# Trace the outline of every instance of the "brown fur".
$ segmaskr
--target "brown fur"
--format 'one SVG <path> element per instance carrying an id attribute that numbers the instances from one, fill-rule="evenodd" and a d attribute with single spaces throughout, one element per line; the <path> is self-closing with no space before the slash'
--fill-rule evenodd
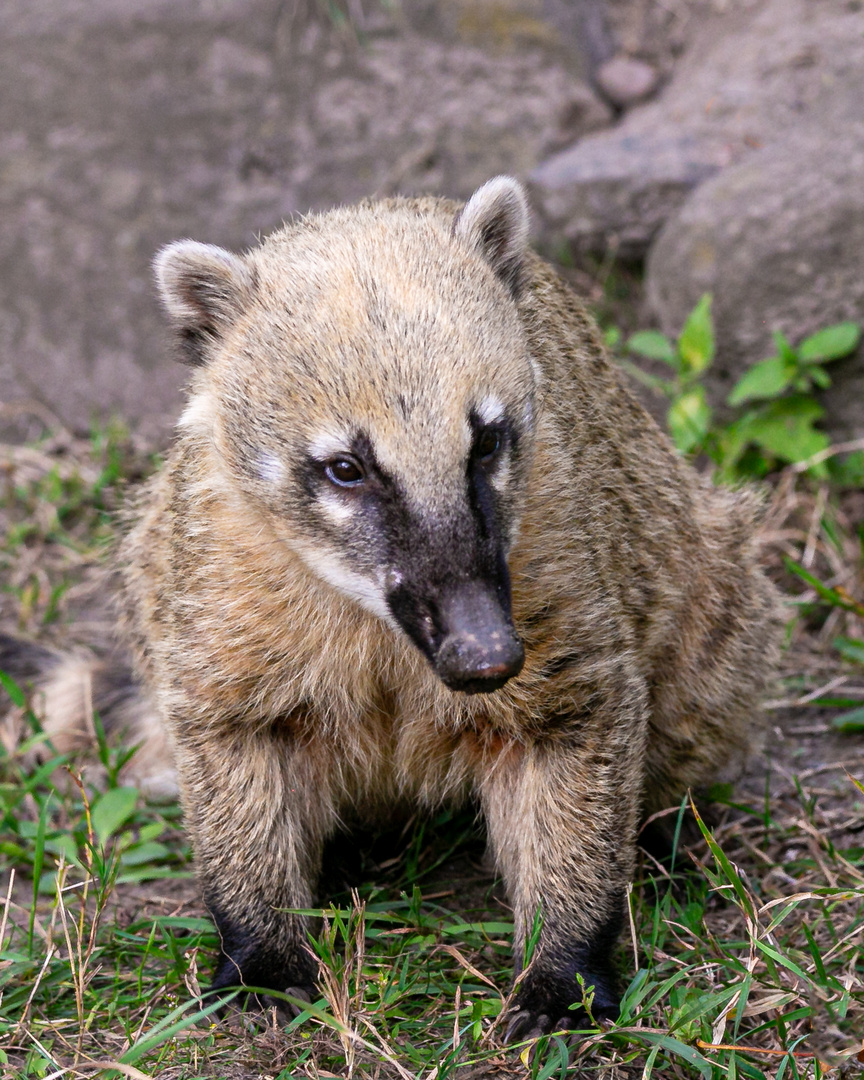
<path id="1" fill-rule="evenodd" d="M 162 266 L 163 296 L 195 364 L 189 405 L 166 465 L 139 497 L 136 520 L 122 547 L 129 630 L 139 668 L 171 736 L 202 891 L 226 937 L 218 984 L 290 980 L 301 989 L 312 983 L 303 919 L 278 910 L 312 904 L 323 842 L 347 822 L 379 820 L 396 803 L 425 807 L 477 797 L 516 914 L 517 952 L 539 906 L 544 922 L 534 967 L 520 990 L 511 1036 L 572 1022 L 576 971 L 598 985 L 598 1013 L 616 1011 L 608 960 L 632 872 L 639 819 L 739 767 L 762 729 L 757 706 L 776 661 L 779 622 L 775 592 L 758 568 L 754 543 L 756 500 L 748 493 L 714 489 L 683 462 L 627 389 L 582 304 L 543 261 L 522 251 L 518 223 L 503 221 L 501 244 L 485 225 L 483 201 L 454 237 L 455 204 L 431 199 L 391 201 L 336 211 L 289 225 L 242 259 L 182 245 Z M 526 648 L 523 670 L 494 692 L 472 695 L 449 691 L 408 637 L 350 594 L 354 566 L 374 593 L 375 566 L 339 560 L 339 513 L 304 505 L 290 468 L 323 431 L 361 421 L 372 433 L 379 460 L 398 475 L 408 500 L 436 522 L 449 521 L 465 481 L 464 404 L 490 395 L 532 413 L 521 453 L 497 488 L 509 551 L 513 623 Z"/>

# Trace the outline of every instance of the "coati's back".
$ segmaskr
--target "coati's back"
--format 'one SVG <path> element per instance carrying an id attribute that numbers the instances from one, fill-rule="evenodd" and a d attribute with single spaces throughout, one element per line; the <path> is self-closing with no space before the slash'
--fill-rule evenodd
<path id="1" fill-rule="evenodd" d="M 760 570 L 757 532 L 762 503 L 754 490 L 717 488 L 687 465 L 628 389 L 621 369 L 608 360 L 599 329 L 582 304 L 549 265 L 531 255 L 529 284 L 520 305 L 532 353 L 540 359 L 546 374 L 545 406 L 555 418 L 555 443 L 549 447 L 550 467 L 537 478 L 536 534 L 524 538 L 511 557 L 515 593 L 520 559 L 554 564 L 554 548 L 583 544 L 590 553 L 587 566 L 562 568 L 570 604 L 579 608 L 586 598 L 579 575 L 592 569 L 603 578 L 600 624 L 611 614 L 613 596 L 617 600 L 633 657 L 649 691 L 649 734 L 644 798 L 646 813 L 674 804 L 684 791 L 738 776 L 748 756 L 760 747 L 765 729 L 756 705 L 774 676 L 782 622 L 777 591 Z M 578 654 L 587 642 L 563 626 L 551 628 L 545 630 Z M 567 504 L 554 536 L 545 525 L 552 508 L 563 501 Z M 529 595 L 537 571 L 524 574 Z M 546 682 L 546 691 L 555 699 L 555 679 Z M 551 666 L 565 665 L 558 653 Z"/>
<path id="2" fill-rule="evenodd" d="M 500 177 L 481 188 L 463 208 L 441 200 L 396 200 L 340 210 L 289 225 L 243 257 L 189 241 L 169 246 L 156 260 L 160 290 L 192 375 L 190 399 L 166 465 L 139 499 L 137 519 L 122 548 L 129 630 L 139 668 L 170 733 L 204 898 L 219 927 L 223 947 L 213 987 L 236 983 L 313 994 L 315 975 L 298 910 L 312 905 L 323 842 L 350 819 L 384 815 L 396 803 L 432 805 L 445 798 L 476 797 L 516 914 L 516 953 L 539 907 L 544 924 L 531 969 L 521 981 L 508 1033 L 512 1037 L 578 1024 L 579 978 L 595 988 L 594 1016 L 616 1015 L 617 999 L 611 956 L 633 867 L 640 814 L 669 804 L 747 752 L 757 723 L 756 703 L 774 664 L 778 624 L 773 591 L 758 569 L 753 549 L 754 505 L 748 494 L 713 491 L 680 460 L 607 361 L 596 329 L 575 297 L 527 247 L 525 195 L 514 181 Z"/>

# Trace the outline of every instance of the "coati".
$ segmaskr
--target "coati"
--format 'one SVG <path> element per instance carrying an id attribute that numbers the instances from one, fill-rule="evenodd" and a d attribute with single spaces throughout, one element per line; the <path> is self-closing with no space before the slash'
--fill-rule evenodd
<path id="1" fill-rule="evenodd" d="M 532 964 L 518 987 L 506 1037 L 512 1040 L 580 1023 L 578 975 L 594 990 L 593 1015 L 612 1018 L 619 1004 L 611 955 L 622 921 L 641 819 L 738 765 L 759 735 L 758 702 L 775 665 L 780 625 L 775 591 L 757 566 L 754 544 L 756 501 L 749 493 L 714 489 L 685 464 L 628 390 L 580 301 L 528 247 L 528 209 L 519 183 L 502 176 L 483 185 L 463 207 L 437 198 L 393 199 L 334 210 L 288 224 L 244 256 L 188 240 L 172 244 L 156 257 L 157 284 L 191 375 L 189 400 L 164 467 L 137 497 L 133 524 L 119 547 L 127 637 L 154 713 L 132 691 L 115 693 L 120 706 L 136 699 L 138 734 L 169 732 L 201 889 L 223 941 L 213 988 L 241 983 L 313 996 L 316 970 L 306 946 L 306 920 L 285 910 L 312 906 L 324 841 L 355 821 L 374 825 L 398 809 L 476 798 L 515 912 L 517 958 L 539 908 L 543 923 Z"/>

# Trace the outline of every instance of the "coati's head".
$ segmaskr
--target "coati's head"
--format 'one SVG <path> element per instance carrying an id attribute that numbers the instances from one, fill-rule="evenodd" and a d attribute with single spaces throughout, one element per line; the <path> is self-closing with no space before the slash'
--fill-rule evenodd
<path id="1" fill-rule="evenodd" d="M 173 244 L 157 255 L 156 270 L 163 301 L 178 330 L 186 361 L 199 368 L 181 425 L 207 438 L 216 449 L 227 483 L 266 511 L 279 535 L 315 574 L 409 635 L 448 688 L 469 692 L 492 692 L 521 670 L 524 650 L 512 624 L 507 554 L 515 534 L 533 440 L 535 379 L 517 306 L 529 221 L 523 191 L 515 181 L 501 177 L 482 186 L 461 211 L 435 200 L 391 201 L 334 211 L 290 224 L 243 258 L 190 240 Z"/>

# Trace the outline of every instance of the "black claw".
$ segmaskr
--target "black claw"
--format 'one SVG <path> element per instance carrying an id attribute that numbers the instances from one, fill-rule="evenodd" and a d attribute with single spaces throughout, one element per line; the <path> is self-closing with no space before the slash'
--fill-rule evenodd
<path id="1" fill-rule="evenodd" d="M 536 1015 L 528 1010 L 518 1010 L 511 1018 L 505 1033 L 504 1040 L 507 1043 L 521 1042 L 536 1038 L 552 1029 L 545 1026 L 549 1023 L 549 1017 L 545 1015 Z"/>
<path id="2" fill-rule="evenodd" d="M 515 1013 L 506 1030 L 504 1038 L 505 1043 L 522 1042 L 538 1038 L 556 1031 L 565 1031 L 592 1027 L 591 1021 L 584 1009 L 572 1010 L 561 1016 L 553 1023 L 550 1014 L 546 1012 L 537 1013 L 526 1008 Z"/>
<path id="3" fill-rule="evenodd" d="M 310 1004 L 316 998 L 317 994 L 314 987 L 296 986 L 288 986 L 284 992 L 291 997 Z M 290 1002 L 279 1002 L 281 1009 L 289 1013 L 292 1019 L 300 1014 L 303 1010 L 301 1005 Z"/>
<path id="4" fill-rule="evenodd" d="M 584 973 L 584 986 L 594 986 L 594 993 L 590 1016 L 581 1003 L 583 991 L 576 979 L 563 979 L 538 970 L 529 974 L 518 990 L 513 1012 L 505 1033 L 505 1042 L 518 1042 L 548 1034 L 553 1031 L 589 1029 L 599 1022 L 617 1019 L 620 1011 L 620 1003 L 611 973 L 604 976 Z"/>

